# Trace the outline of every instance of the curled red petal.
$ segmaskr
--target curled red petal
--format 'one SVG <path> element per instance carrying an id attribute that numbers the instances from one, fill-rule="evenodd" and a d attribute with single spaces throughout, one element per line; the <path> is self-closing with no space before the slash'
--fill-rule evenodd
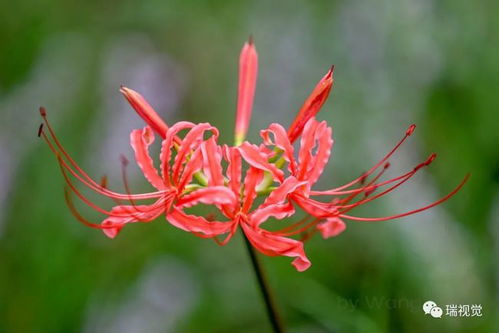
<path id="1" fill-rule="evenodd" d="M 294 155 L 294 149 L 291 143 L 285 130 L 281 125 L 276 123 L 272 123 L 267 130 L 262 130 L 260 134 L 264 141 L 265 145 L 273 145 L 283 151 L 283 155 L 284 159 L 288 162 L 288 168 L 291 173 L 294 174 L 296 170 Z M 269 134 L 273 134 L 274 138 L 274 143 L 271 139 Z"/>
<path id="2" fill-rule="evenodd" d="M 250 210 L 253 203 L 257 195 L 257 191 L 256 189 L 258 184 L 262 181 L 263 177 L 263 171 L 257 168 L 250 166 L 246 173 L 246 176 L 244 180 L 244 193 L 243 204 L 241 208 L 242 212 L 246 213 Z"/>
<path id="3" fill-rule="evenodd" d="M 198 148 L 203 141 L 203 137 L 206 132 L 210 132 L 216 137 L 218 137 L 218 130 L 214 127 L 207 123 L 200 123 L 191 128 L 190 130 L 183 139 L 181 143 L 174 161 L 173 168 L 172 178 L 175 183 L 179 181 L 180 174 L 182 171 L 182 166 L 186 161 L 186 157 L 194 150 Z"/>
<path id="4" fill-rule="evenodd" d="M 329 203 L 325 203 L 314 200 L 304 196 L 300 194 L 293 194 L 291 198 L 295 202 L 305 211 L 309 214 L 316 217 L 327 217 L 337 213 L 338 211 L 333 204 Z"/>
<path id="5" fill-rule="evenodd" d="M 173 225 L 183 230 L 190 232 L 196 233 L 200 233 L 208 237 L 212 237 L 230 232 L 233 225 L 231 221 L 227 222 L 213 221 L 209 221 L 203 217 L 192 215 L 187 214 L 180 209 L 175 206 L 167 216 L 167 220 Z"/>
<path id="6" fill-rule="evenodd" d="M 294 214 L 295 210 L 292 204 L 288 202 L 284 204 L 274 204 L 256 209 L 255 211 L 251 213 L 250 218 L 252 225 L 258 226 L 264 222 L 271 217 L 273 217 L 280 220 L 290 216 Z"/>
<path id="7" fill-rule="evenodd" d="M 246 235 L 253 246 L 265 255 L 274 256 L 286 256 L 295 258 L 291 264 L 300 272 L 304 271 L 311 266 L 311 262 L 306 256 L 304 250 L 303 243 L 293 239 L 275 235 L 268 231 L 260 228 L 255 229 L 243 223 L 241 225 Z"/>
<path id="8" fill-rule="evenodd" d="M 105 235 L 110 238 L 114 238 L 121 230 L 125 224 L 136 222 L 149 222 L 155 219 L 163 212 L 163 208 L 156 203 L 152 205 L 129 206 L 131 205 L 119 205 L 112 208 L 111 212 L 118 215 L 123 215 L 121 216 L 108 216 L 101 224 L 102 226 L 106 226 L 106 228 L 102 229 Z"/>
<path id="9" fill-rule="evenodd" d="M 238 201 L 234 194 L 231 190 L 223 186 L 210 186 L 212 187 L 201 188 L 181 197 L 177 202 L 177 206 L 181 208 L 187 207 L 191 207 L 200 203 L 204 204 L 213 205 L 233 205 Z"/>
<path id="10" fill-rule="evenodd" d="M 202 169 L 203 163 L 201 151 L 198 148 L 191 156 L 185 165 L 184 169 L 181 175 L 181 177 L 177 184 L 177 188 L 179 192 L 183 191 L 186 185 L 190 183 L 195 173 Z"/>
<path id="11" fill-rule="evenodd" d="M 153 186 L 159 190 L 163 190 L 165 186 L 163 179 L 159 176 L 158 172 L 154 166 L 153 161 L 149 153 L 148 148 L 154 141 L 154 135 L 150 127 L 147 126 L 141 130 L 133 130 L 130 135 L 131 145 L 135 153 L 135 157 L 138 165 L 142 171 L 145 177 Z"/>
<path id="12" fill-rule="evenodd" d="M 309 169 L 313 162 L 313 157 L 312 153 L 316 143 L 315 137 L 315 133 L 320 123 L 313 118 L 305 124 L 301 138 L 300 143 L 300 149 L 298 153 L 299 170 L 297 178 L 301 180 L 305 180 Z"/>
<path id="13" fill-rule="evenodd" d="M 274 204 L 279 204 L 285 201 L 289 194 L 293 193 L 299 188 L 308 184 L 304 181 L 299 181 L 293 176 L 289 176 L 284 180 L 280 186 L 273 190 L 265 200 L 263 206 Z"/>
<path id="14" fill-rule="evenodd" d="M 183 130 L 194 128 L 195 124 L 186 121 L 182 121 L 175 124 L 167 131 L 165 139 L 163 140 L 160 155 L 161 169 L 162 176 L 168 186 L 171 182 L 170 179 L 171 175 L 170 166 L 170 161 L 172 154 L 172 150 L 175 146 L 174 144 L 177 133 Z"/>
<path id="15" fill-rule="evenodd" d="M 239 197 L 240 193 L 241 180 L 242 170 L 242 161 L 241 156 L 238 149 L 234 147 L 223 146 L 223 151 L 225 160 L 227 160 L 228 164 L 226 173 L 229 181 L 228 184 L 231 189 L 235 195 Z"/>
<path id="16" fill-rule="evenodd" d="M 269 163 L 265 154 L 260 151 L 259 147 L 251 144 L 247 142 L 242 143 L 238 148 L 241 154 L 247 163 L 256 168 L 261 170 L 268 171 L 272 174 L 274 178 L 282 183 L 284 174 L 283 174 L 282 170 L 278 169 L 274 164 Z"/>
<path id="17" fill-rule="evenodd" d="M 203 169 L 204 173 L 207 177 L 209 186 L 218 186 L 224 184 L 224 178 L 222 172 L 222 168 L 221 164 L 222 156 L 220 147 L 217 146 L 215 137 L 212 136 L 201 145 L 202 154 L 203 158 Z"/>
<path id="18" fill-rule="evenodd" d="M 343 232 L 346 228 L 346 225 L 340 218 L 336 217 L 330 217 L 332 218 L 327 218 L 326 221 L 321 223 L 317 225 L 317 228 L 321 233 L 324 239 L 325 239 L 336 236 Z"/>
<path id="19" fill-rule="evenodd" d="M 321 175 L 329 160 L 331 154 L 331 150 L 333 145 L 332 134 L 332 130 L 325 122 L 321 122 L 318 127 L 315 134 L 315 138 L 317 141 L 317 152 L 313 157 L 313 161 L 308 171 L 307 175 L 307 179 L 310 184 L 315 184 Z"/>

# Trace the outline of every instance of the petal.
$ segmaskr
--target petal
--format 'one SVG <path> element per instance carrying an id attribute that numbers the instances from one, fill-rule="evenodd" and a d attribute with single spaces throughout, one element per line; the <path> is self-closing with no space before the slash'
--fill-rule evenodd
<path id="1" fill-rule="evenodd" d="M 201 151 L 198 148 L 192 155 L 185 165 L 183 172 L 179 181 L 178 180 L 177 188 L 179 192 L 183 191 L 186 185 L 190 183 L 195 173 L 202 169 L 203 163 Z"/>
<path id="2" fill-rule="evenodd" d="M 306 176 L 309 167 L 312 163 L 313 156 L 312 153 L 316 143 L 315 140 L 315 132 L 319 124 L 313 117 L 306 123 L 301 137 L 300 144 L 300 149 L 298 154 L 299 168 L 299 172 L 297 178 L 301 180 L 306 180 Z"/>
<path id="3" fill-rule="evenodd" d="M 289 195 L 302 186 L 307 185 L 307 182 L 301 182 L 297 180 L 294 176 L 289 176 L 284 180 L 282 184 L 270 193 L 268 197 L 264 200 L 263 206 L 274 204 L 279 204 L 284 202 Z"/>
<path id="4" fill-rule="evenodd" d="M 333 145 L 333 141 L 331 136 L 332 130 L 325 122 L 321 122 L 316 132 L 315 137 L 318 142 L 317 147 L 317 151 L 313 159 L 313 162 L 307 174 L 306 178 L 312 186 L 319 178 L 328 162 L 331 154 L 331 150 Z"/>
<path id="5" fill-rule="evenodd" d="M 244 45 L 240 55 L 239 66 L 239 79 L 238 94 L 237 109 L 235 129 L 236 146 L 242 143 L 246 135 L 249 125 L 252 109 L 256 85 L 258 66 L 258 56 L 252 40 L 251 40 Z"/>
<path id="6" fill-rule="evenodd" d="M 162 176 L 168 186 L 170 183 L 170 161 L 172 154 L 172 149 L 174 149 L 175 145 L 174 143 L 177 133 L 183 130 L 192 128 L 196 125 L 190 122 L 183 121 L 174 124 L 167 132 L 164 140 L 163 140 L 160 154 L 161 168 Z"/>
<path id="7" fill-rule="evenodd" d="M 181 197 L 177 202 L 176 206 L 180 208 L 191 207 L 200 203 L 210 205 L 232 205 L 236 204 L 237 200 L 233 192 L 229 189 L 225 187 L 221 186 L 213 186 L 211 187 L 201 188 Z"/>
<path id="8" fill-rule="evenodd" d="M 259 208 L 254 211 L 250 216 L 251 224 L 255 226 L 258 226 L 264 222 L 271 217 L 273 217 L 280 220 L 290 216 L 294 214 L 295 210 L 292 204 L 288 202 L 289 203 L 283 204 L 275 204 Z"/>
<path id="9" fill-rule="evenodd" d="M 288 163 L 289 171 L 294 175 L 295 171 L 294 149 L 291 143 L 285 130 L 281 125 L 276 123 L 272 123 L 267 130 L 262 130 L 260 134 L 264 141 L 266 145 L 274 145 L 278 148 L 284 152 L 283 156 Z M 270 138 L 270 133 L 274 135 L 274 143 Z"/>
<path id="10" fill-rule="evenodd" d="M 292 200 L 298 204 L 301 208 L 311 215 L 317 217 L 327 217 L 337 213 L 336 206 L 330 203 L 325 203 L 314 200 L 303 196 L 303 195 L 296 194 L 292 196 Z"/>
<path id="11" fill-rule="evenodd" d="M 122 86 L 120 91 L 143 120 L 159 135 L 164 139 L 166 137 L 166 133 L 168 129 L 167 125 L 156 112 L 149 104 L 142 95 L 131 89 Z"/>
<path id="12" fill-rule="evenodd" d="M 103 233 L 109 238 L 114 239 L 119 233 L 123 227 L 125 223 L 115 222 L 110 219 L 107 219 L 102 222 L 102 226 L 108 227 L 103 229 L 102 228 Z"/>
<path id="13" fill-rule="evenodd" d="M 204 173 L 207 177 L 209 186 L 216 186 L 224 184 L 224 178 L 222 172 L 222 164 L 221 166 L 222 155 L 220 149 L 216 144 L 216 139 L 212 136 L 201 145 L 202 154 L 203 158 L 203 169 Z"/>
<path id="14" fill-rule="evenodd" d="M 154 139 L 154 135 L 150 127 L 148 126 L 141 130 L 133 130 L 130 135 L 131 145 L 135 153 L 135 157 L 137 162 L 145 177 L 153 186 L 159 190 L 163 190 L 165 187 L 163 180 L 159 175 L 158 172 L 154 166 L 153 161 L 149 154 L 148 147 L 153 143 Z"/>
<path id="15" fill-rule="evenodd" d="M 129 205 L 121 205 L 115 206 L 111 209 L 111 213 L 123 216 L 110 216 L 101 223 L 104 226 L 114 226 L 114 228 L 106 228 L 102 229 L 105 235 L 110 238 L 114 238 L 121 230 L 125 224 L 136 222 L 149 222 L 157 218 L 164 210 L 159 201 L 151 205 L 139 205 L 135 206 Z"/>
<path id="16" fill-rule="evenodd" d="M 241 180 L 242 168 L 242 160 L 238 148 L 225 146 L 223 147 L 224 157 L 228 162 L 228 165 L 226 173 L 229 180 L 228 184 L 231 189 L 235 195 L 239 197 L 240 193 Z"/>
<path id="17" fill-rule="evenodd" d="M 189 232 L 200 233 L 209 237 L 211 237 L 223 234 L 230 232 L 231 228 L 233 225 L 232 221 L 227 222 L 213 221 L 209 221 L 204 218 L 199 216 L 191 215 L 187 214 L 180 209 L 175 206 L 167 216 L 167 220 L 173 225 L 181 229 Z"/>
<path id="18" fill-rule="evenodd" d="M 253 203 L 257 195 L 257 186 L 263 179 L 264 174 L 262 170 L 250 166 L 246 173 L 246 176 L 244 182 L 244 197 L 243 202 L 242 211 L 246 213 L 250 210 Z"/>
<path id="19" fill-rule="evenodd" d="M 333 77 L 334 65 L 319 82 L 310 95 L 305 101 L 295 119 L 288 130 L 288 135 L 291 142 L 294 142 L 302 132 L 303 129 L 306 123 L 319 112 L 321 108 L 327 99 L 332 88 L 333 82 L 334 82 Z"/>
<path id="20" fill-rule="evenodd" d="M 202 143 L 205 132 L 211 131 L 214 136 L 218 138 L 218 130 L 214 127 L 207 123 L 201 123 L 196 125 L 188 132 L 184 138 L 183 138 L 174 161 L 172 178 L 175 183 L 179 181 L 180 174 L 182 171 L 182 165 L 184 165 L 186 161 L 186 157 Z"/>
<path id="21" fill-rule="evenodd" d="M 261 170 L 268 171 L 272 174 L 274 178 L 280 182 L 282 181 L 284 176 L 283 172 L 274 165 L 268 162 L 267 156 L 255 145 L 253 145 L 247 142 L 245 142 L 240 146 L 238 148 L 241 154 L 247 163 L 256 168 Z"/>
<path id="22" fill-rule="evenodd" d="M 334 217 L 326 219 L 326 221 L 317 225 L 317 228 L 321 233 L 324 239 L 325 239 L 336 236 L 343 232 L 346 228 L 346 224 L 339 218 L 337 217 Z"/>
<path id="23" fill-rule="evenodd" d="M 244 223 L 241 225 L 248 239 L 254 247 L 265 255 L 274 256 L 286 256 L 295 258 L 292 263 L 297 270 L 301 272 L 309 268 L 311 264 L 305 254 L 302 242 L 292 239 L 276 235 L 266 230 L 260 228 L 256 229 L 252 228 Z"/>

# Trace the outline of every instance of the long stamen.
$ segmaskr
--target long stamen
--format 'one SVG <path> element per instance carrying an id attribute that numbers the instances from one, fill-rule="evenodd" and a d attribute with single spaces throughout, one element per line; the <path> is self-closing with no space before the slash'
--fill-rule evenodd
<path id="1" fill-rule="evenodd" d="M 304 226 L 301 227 L 301 228 L 291 231 L 284 232 L 283 230 L 277 232 L 280 236 L 284 236 L 284 237 L 296 235 L 304 232 L 317 224 L 323 219 L 319 218 L 314 218 L 313 220 L 309 222 Z"/>
<path id="2" fill-rule="evenodd" d="M 86 226 L 97 229 L 110 229 L 115 227 L 113 226 L 103 226 L 103 225 L 91 222 L 84 218 L 77 210 L 72 200 L 71 195 L 67 187 L 65 189 L 65 194 L 64 192 L 66 202 L 72 214 L 75 218 Z"/>
<path id="3" fill-rule="evenodd" d="M 46 135 L 42 125 L 39 127 L 39 133 L 46 142 L 53 153 L 57 156 L 64 156 L 72 166 L 70 167 L 64 159 L 63 162 L 64 167 L 76 178 L 85 185 L 98 193 L 111 198 L 127 199 L 129 197 L 124 194 L 114 192 L 102 187 L 98 184 L 79 167 L 78 165 L 69 155 L 64 149 L 61 143 L 60 143 L 50 125 L 46 116 L 46 112 L 44 108 L 40 108 L 40 113 L 44 120 L 45 125 L 49 130 L 50 135 L 58 149 L 57 150 Z M 156 198 L 161 197 L 162 191 L 133 195 L 134 198 L 138 200 Z M 78 171 L 81 175 L 81 176 L 76 173 Z M 76 168 L 75 172 L 72 167 Z"/>
<path id="4" fill-rule="evenodd" d="M 362 217 L 358 217 L 342 214 L 339 215 L 339 217 L 356 221 L 367 221 L 365 222 L 374 221 L 384 221 L 403 217 L 417 213 L 431 208 L 444 202 L 456 194 L 464 185 L 468 180 L 471 174 L 467 174 L 461 182 L 456 188 L 446 195 L 440 199 L 426 206 L 413 210 L 403 213 L 385 217 L 378 217 L 372 218 Z"/>
<path id="5" fill-rule="evenodd" d="M 384 166 L 382 170 L 372 179 L 366 184 L 360 188 L 358 189 L 362 191 L 359 191 L 355 192 L 346 198 L 342 199 L 340 199 L 340 202 L 345 203 L 347 203 L 354 199 L 357 195 L 363 192 L 365 193 L 369 193 L 373 191 L 378 187 L 373 185 L 385 172 L 389 167 L 391 165 L 387 162 Z M 360 182 L 364 184 L 364 181 Z"/>
<path id="6" fill-rule="evenodd" d="M 120 156 L 120 157 L 122 173 L 122 178 L 126 193 L 127 193 L 129 197 L 128 199 L 135 210 L 139 212 L 145 212 L 137 207 L 131 193 L 130 188 L 128 182 L 126 169 L 128 164 L 129 163 L 127 158 L 123 155 Z"/>
<path id="7" fill-rule="evenodd" d="M 412 135 L 417 125 L 413 124 L 406 130 L 405 135 L 395 146 L 391 151 L 370 169 L 359 177 L 348 183 L 342 186 L 329 190 L 332 192 L 345 189 L 359 182 L 363 181 L 378 168 L 386 162 L 395 152 L 406 140 L 410 136 Z"/>
<path id="8" fill-rule="evenodd" d="M 92 202 L 81 193 L 74 185 L 64 169 L 61 158 L 59 155 L 58 159 L 59 165 L 64 178 L 67 185 L 77 196 L 81 200 L 90 207 L 97 211 L 98 212 L 108 216 L 123 217 L 127 215 L 125 215 L 112 213 L 111 211 L 108 211 L 98 206 Z"/>
<path id="9" fill-rule="evenodd" d="M 364 199 L 352 204 L 348 205 L 338 205 L 339 209 L 340 208 L 345 210 L 340 213 L 344 213 L 358 206 L 374 200 L 389 193 L 402 185 L 410 179 L 423 167 L 430 165 L 436 157 L 436 154 L 432 153 L 426 161 L 422 163 L 415 167 L 411 173 L 406 177 L 394 185 L 383 191 L 371 197 L 367 197 Z M 370 192 L 374 191 L 374 189 Z"/>
<path id="10" fill-rule="evenodd" d="M 308 223 L 313 216 L 309 214 L 307 214 L 307 215 L 298 221 L 288 226 L 277 231 L 276 232 L 276 233 L 283 234 L 290 232 L 294 229 L 300 226 L 305 223 Z"/>
<path id="11" fill-rule="evenodd" d="M 117 213 L 110 211 L 108 211 L 96 205 L 83 195 L 74 185 L 64 169 L 60 155 L 58 159 L 62 174 L 69 188 L 86 204 L 98 212 L 108 216 L 117 217 L 132 217 L 136 220 L 140 222 L 146 221 L 141 217 L 134 215 L 138 212 L 141 213 L 145 213 L 153 210 L 157 208 L 157 204 L 152 204 L 154 205 L 149 206 L 147 210 L 140 210 L 135 206 L 133 207 L 137 210 L 135 211 L 125 209 L 125 213 Z M 113 198 L 117 203 L 119 205 L 123 205 L 121 201 L 117 199 Z"/>
<path id="12" fill-rule="evenodd" d="M 359 193 L 363 192 L 368 191 L 373 188 L 378 188 L 380 187 L 399 180 L 406 177 L 411 173 L 414 171 L 411 171 L 406 173 L 395 178 L 383 181 L 375 185 L 361 187 L 354 189 L 350 190 L 338 191 L 312 191 L 311 190 L 310 195 L 314 196 L 321 195 L 329 196 L 334 195 L 343 195 L 355 193 Z"/>

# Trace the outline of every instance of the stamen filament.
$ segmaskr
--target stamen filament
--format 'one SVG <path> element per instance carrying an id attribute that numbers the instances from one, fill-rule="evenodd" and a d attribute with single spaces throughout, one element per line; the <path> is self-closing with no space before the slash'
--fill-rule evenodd
<path id="1" fill-rule="evenodd" d="M 413 210 L 403 213 L 385 217 L 378 217 L 372 218 L 362 217 L 358 217 L 342 214 L 339 215 L 340 218 L 343 218 L 356 221 L 367 221 L 365 222 L 374 221 L 383 221 L 390 220 L 403 217 L 417 213 L 431 208 L 440 204 L 444 202 L 450 198 L 458 192 L 464 185 L 468 180 L 471 174 L 465 175 L 465 177 L 457 187 L 445 196 L 438 200 L 426 206 Z"/>

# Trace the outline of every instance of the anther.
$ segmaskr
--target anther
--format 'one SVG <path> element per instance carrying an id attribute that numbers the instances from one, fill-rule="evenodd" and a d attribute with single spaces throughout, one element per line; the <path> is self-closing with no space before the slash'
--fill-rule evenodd
<path id="1" fill-rule="evenodd" d="M 433 162 L 437 155 L 435 154 L 437 153 L 432 153 L 429 157 L 424 163 L 425 166 L 427 166 Z"/>
<path id="2" fill-rule="evenodd" d="M 102 188 L 107 188 L 108 179 L 106 175 L 102 176 L 101 180 L 100 185 Z"/>
<path id="3" fill-rule="evenodd" d="M 364 193 L 364 194 L 366 197 L 370 195 L 376 190 L 378 186 L 376 185 L 369 187 Z"/>
<path id="4" fill-rule="evenodd" d="M 384 166 L 384 169 L 388 169 L 391 165 L 390 162 L 386 162 Z"/>
<path id="5" fill-rule="evenodd" d="M 43 106 L 39 108 L 40 115 L 43 117 L 45 117 L 47 113 L 46 114 L 46 110 Z"/>
<path id="6" fill-rule="evenodd" d="M 408 136 L 412 135 L 412 134 L 414 131 L 416 127 L 416 126 L 417 125 L 413 124 L 407 129 L 406 134 Z"/>
<path id="7" fill-rule="evenodd" d="M 41 123 L 39 127 L 37 136 L 40 137 L 43 131 L 43 125 L 45 124 Z"/>
<path id="8" fill-rule="evenodd" d="M 363 185 L 365 182 L 368 176 L 368 173 L 366 172 L 362 174 L 359 180 L 361 185 Z"/>
<path id="9" fill-rule="evenodd" d="M 129 164 L 129 160 L 123 155 L 120 155 L 120 160 L 123 166 L 127 166 Z"/>

